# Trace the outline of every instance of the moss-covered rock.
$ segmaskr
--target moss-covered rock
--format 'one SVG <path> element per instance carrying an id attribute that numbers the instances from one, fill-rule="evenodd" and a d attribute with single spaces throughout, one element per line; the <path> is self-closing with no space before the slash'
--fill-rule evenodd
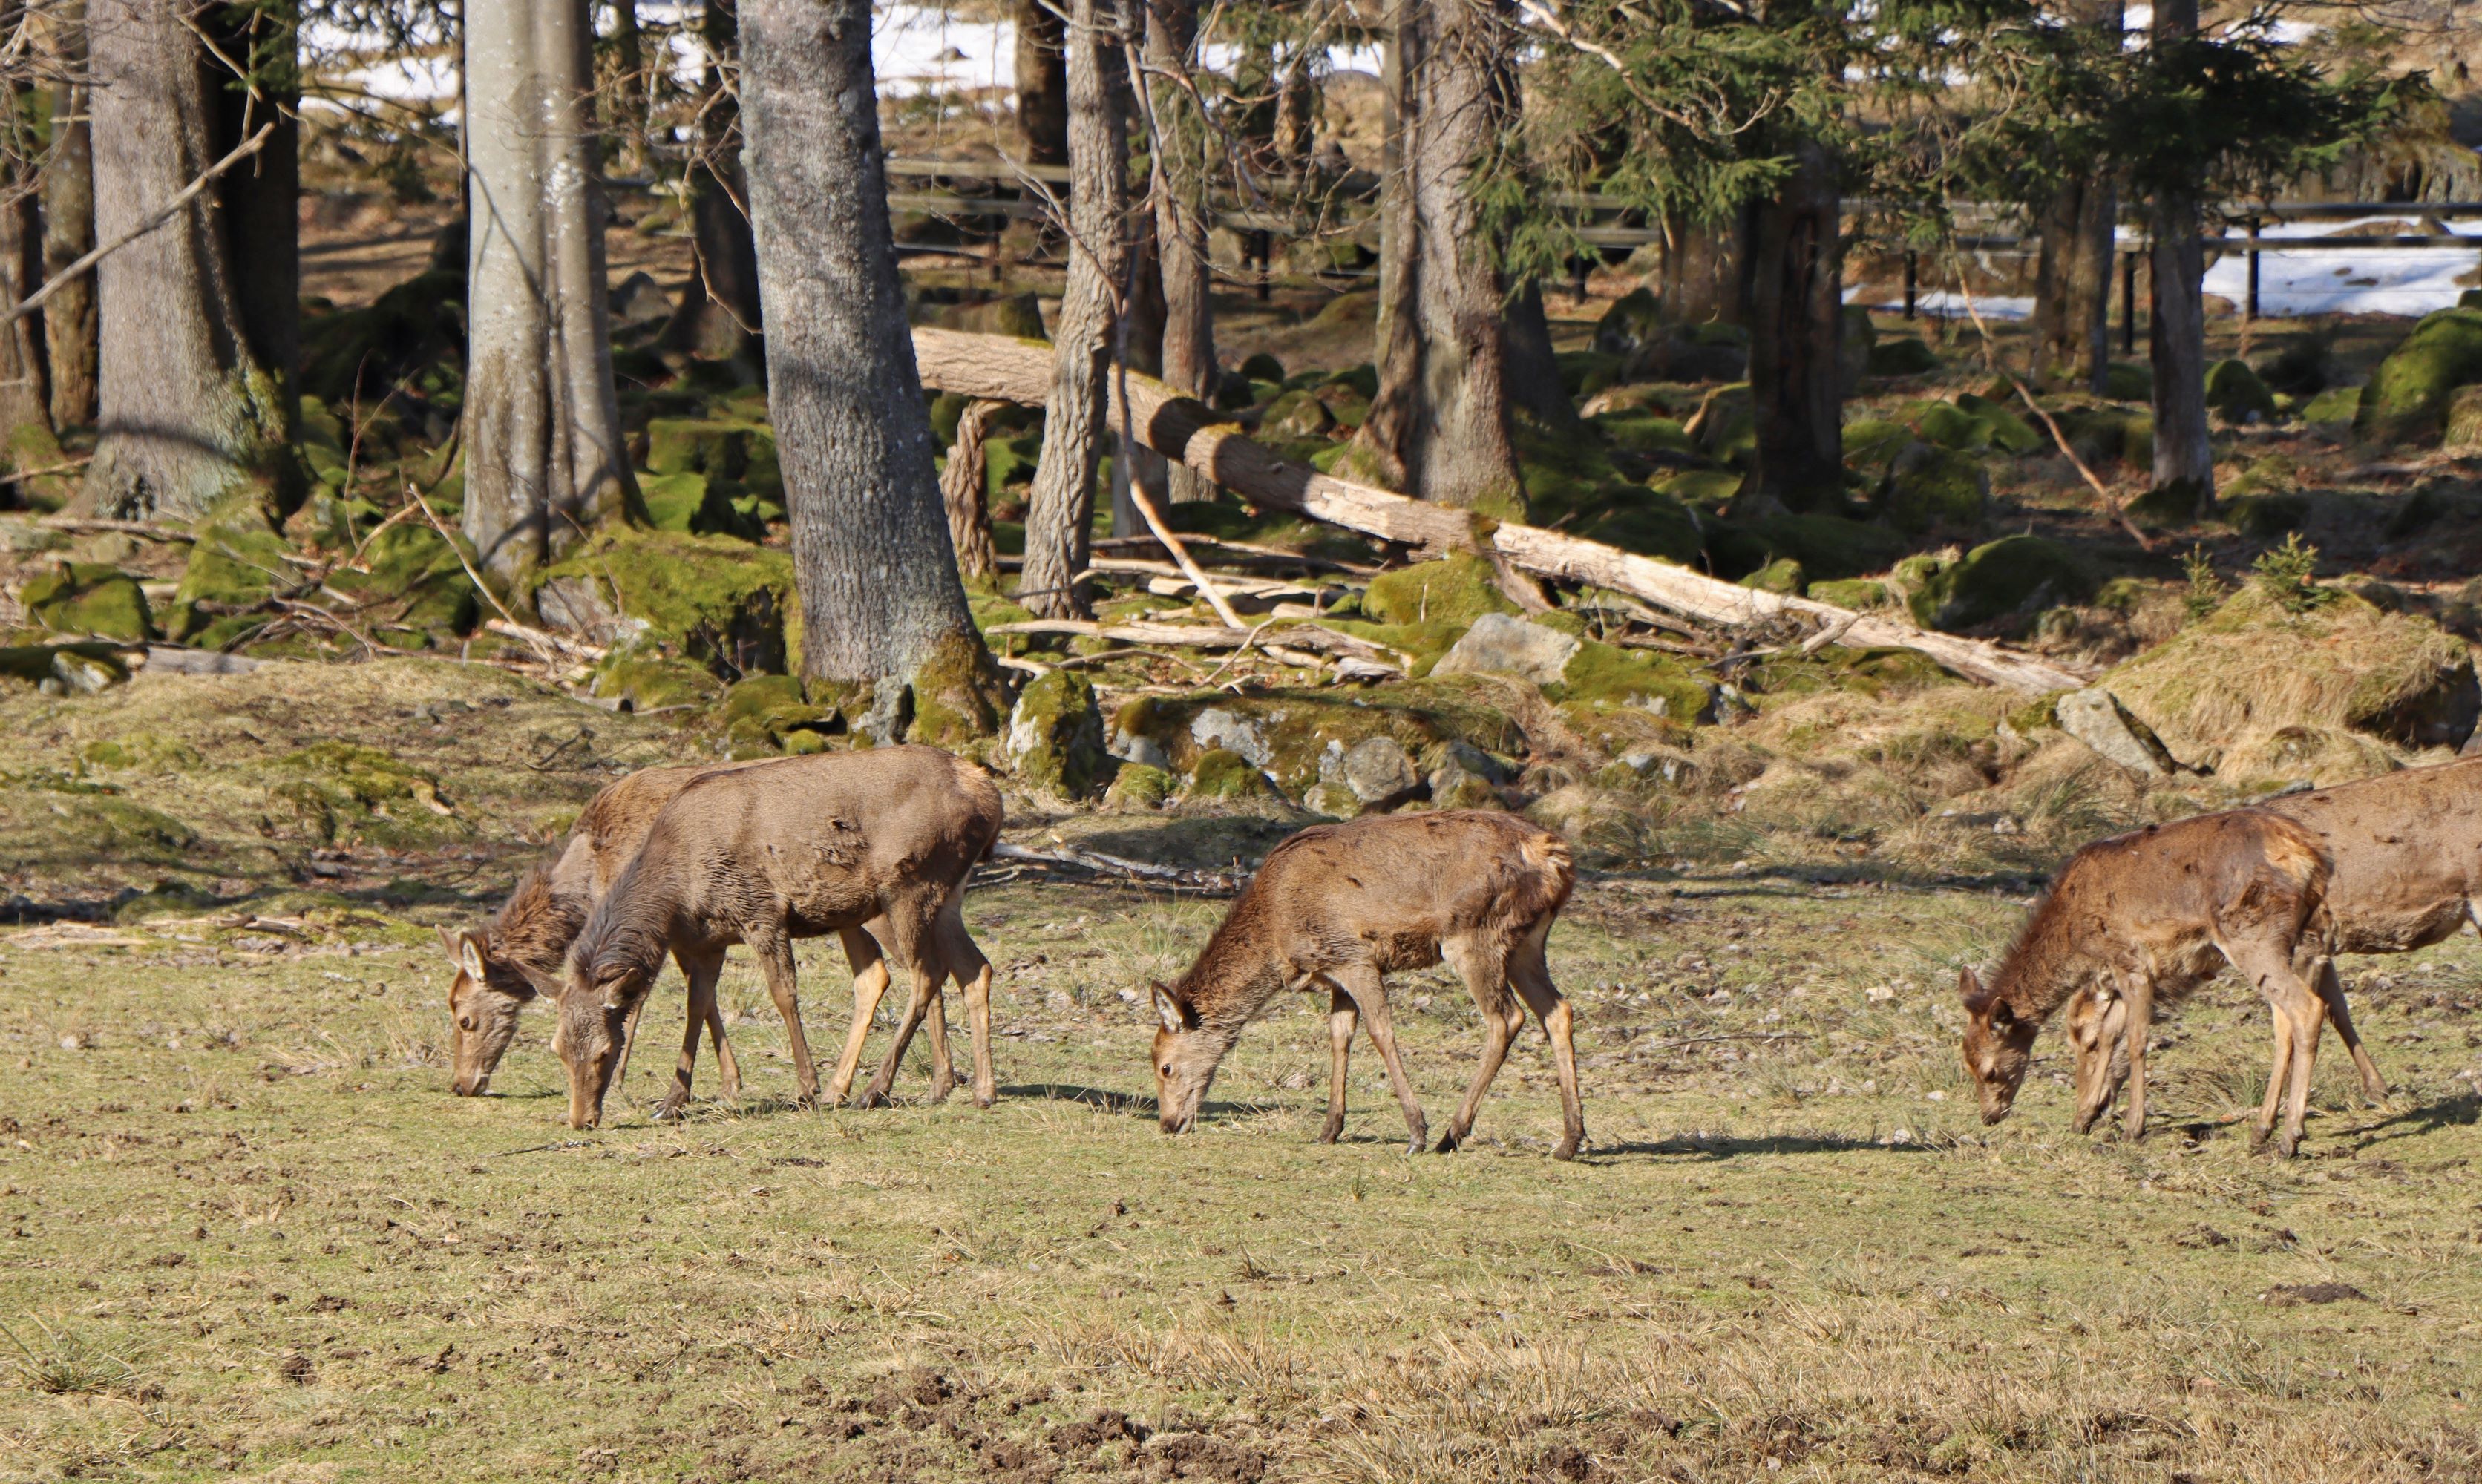
<path id="1" fill-rule="evenodd" d="M 1193 766 L 1185 796 L 1194 800 L 1219 800 L 1271 795 L 1276 791 L 1256 767 L 1239 753 L 1216 747 L 1201 754 Z"/>
<path id="2" fill-rule="evenodd" d="M 157 637 L 149 608 L 138 581 L 113 566 L 64 561 L 23 583 L 18 600 L 36 627 L 60 634 L 97 637 L 135 642 Z"/>
<path id="3" fill-rule="evenodd" d="M 1977 627 L 2010 615 L 2031 616 L 2045 608 L 2081 601 L 2093 592 L 2097 579 L 2073 549 L 2044 537 L 2017 534 L 1974 548 L 1958 560 L 1932 573 L 1910 594 L 1909 607 L 1923 626 L 1952 632 Z"/>
<path id="4" fill-rule="evenodd" d="M 425 846 L 470 837 L 472 830 L 440 794 L 436 776 L 378 748 L 340 741 L 324 741 L 279 759 L 269 769 L 277 780 L 269 787 L 270 801 L 290 810 L 316 839 L 335 845 L 358 841 L 389 847 Z"/>
<path id="5" fill-rule="evenodd" d="M 1518 607 L 1497 588 L 1491 566 L 1481 558 L 1469 553 L 1454 553 L 1441 560 L 1423 561 L 1371 579 L 1363 599 L 1364 612 L 1388 624 L 1467 623 L 1485 612 L 1516 613 Z"/>
<path id="6" fill-rule="evenodd" d="M 1670 494 L 1637 485 L 1620 485 L 1609 488 L 1598 503 L 1600 511 L 1569 527 L 1580 536 L 1640 555 L 1657 557 L 1683 564 L 1694 563 L 1703 544 L 1703 534 L 1697 516 Z"/>
<path id="7" fill-rule="evenodd" d="M 2207 406 L 2213 414 L 2235 425 L 2271 421 L 2278 415 L 2273 392 L 2247 363 L 2235 358 L 2216 362 L 2207 372 L 2205 388 Z"/>
<path id="8" fill-rule="evenodd" d="M 227 496 L 198 520 L 194 528 L 196 534 L 166 628 L 175 637 L 199 647 L 224 648 L 269 622 L 259 610 L 279 587 L 290 588 L 298 580 L 291 548 L 277 533 L 264 497 L 251 491 Z"/>
<path id="9" fill-rule="evenodd" d="M 1695 447 L 1678 421 L 1650 408 L 1625 408 L 1599 413 L 1588 421 L 1616 447 L 1640 454 L 1691 454 Z"/>
<path id="10" fill-rule="evenodd" d="M 721 696 L 726 684 L 704 664 L 653 652 L 623 651 L 596 663 L 589 682 L 590 694 L 624 702 L 631 711 L 642 712 L 680 706 L 704 708 Z"/>
<path id="11" fill-rule="evenodd" d="M 1903 452 L 1916 441 L 1914 430 L 1905 424 L 1888 419 L 1864 418 L 1845 425 L 1841 430 L 1842 456 L 1849 467 L 1873 475 L 1882 475 Z"/>
<path id="12" fill-rule="evenodd" d="M 717 716 L 725 730 L 728 754 L 737 758 L 769 756 L 780 751 L 816 750 L 828 736 L 842 730 L 842 717 L 833 708 L 811 704 L 800 681 L 788 675 L 754 675 L 728 686 Z"/>
<path id="13" fill-rule="evenodd" d="M 1011 714 L 1003 748 L 1016 777 L 1023 785 L 1042 794 L 1071 799 L 1091 798 L 1103 792 L 1121 763 L 1106 750 L 1103 721 L 1091 680 L 1077 671 L 1055 670 L 1032 680 L 1019 694 Z"/>
<path id="14" fill-rule="evenodd" d="M 464 319 L 465 274 L 462 258 L 392 286 L 365 307 L 304 317 L 302 338 L 302 390 L 331 407 L 349 404 L 358 397 L 369 406 L 409 378 L 444 368 L 453 381 L 466 337 Z"/>
<path id="15" fill-rule="evenodd" d="M 1864 611 L 1882 606 L 1889 600 L 1890 590 L 1886 583 L 1865 579 L 1843 579 L 1810 583 L 1806 595 L 1814 600 L 1856 611 Z"/>
<path id="16" fill-rule="evenodd" d="M 1673 727 L 1684 727 L 1698 720 L 1708 709 L 1708 689 L 1672 657 L 1651 651 L 1627 649 L 1596 640 L 1585 640 L 1565 664 L 1558 683 L 1543 687 L 1544 694 L 1573 717 L 1580 708 L 1595 713 L 1624 708 L 1663 721 Z"/>
<path id="17" fill-rule="evenodd" d="M 1174 795 L 1178 787 L 1178 781 L 1171 772 L 1152 765 L 1123 762 L 1114 774 L 1104 795 L 1105 806 L 1132 810 L 1153 810 L 1159 808 Z"/>
<path id="18" fill-rule="evenodd" d="M 1728 469 L 1697 469 L 1677 471 L 1654 481 L 1651 487 L 1686 508 L 1708 511 L 1721 511 L 1736 496 L 1746 477 L 1740 471 Z"/>
<path id="19" fill-rule="evenodd" d="M 1990 495 L 1990 475 L 1980 460 L 1964 452 L 1916 441 L 1892 461 L 1879 506 L 1891 525 L 1916 534 L 1936 529 L 1971 530 L 1981 522 Z"/>
<path id="20" fill-rule="evenodd" d="M 638 642 L 704 664 L 723 676 L 788 672 L 795 646 L 792 632 L 799 613 L 790 556 L 731 538 L 611 528 L 582 543 L 542 574 L 545 582 L 575 579 L 587 584 L 598 602 L 645 626 Z"/>
<path id="21" fill-rule="evenodd" d="M 1882 377 L 1901 377 L 1926 374 L 1939 368 L 1939 359 L 1933 349 L 1916 335 L 1905 334 L 1875 342 L 1870 348 L 1867 362 L 1868 375 Z"/>
<path id="22" fill-rule="evenodd" d="M 2446 414 L 2442 447 L 2446 451 L 2468 454 L 2482 450 L 2482 385 L 2459 387 L 2451 398 Z"/>
<path id="23" fill-rule="evenodd" d="M 2459 308 L 2440 311 L 2425 317 L 2382 362 L 2361 395 L 2353 430 L 2360 439 L 2382 443 L 2433 442 L 2442 434 L 2449 403 L 2457 387 L 2482 380 L 2482 310 Z"/>
<path id="24" fill-rule="evenodd" d="M 329 574 L 328 586 L 366 605 L 366 618 L 375 636 L 403 648 L 421 648 L 471 633 L 483 618 L 483 606 L 459 552 L 471 560 L 471 548 L 454 547 L 430 525 L 401 522 L 376 534 L 363 548 L 357 567 L 339 567 Z"/>
<path id="25" fill-rule="evenodd" d="M 2357 386 L 2332 388 L 2313 397 L 2301 409 L 2301 417 L 2305 422 L 2314 425 L 2351 424 L 2358 416 L 2363 388 Z"/>
<path id="26" fill-rule="evenodd" d="M 2118 402 L 2152 402 L 2152 378 L 2151 368 L 2142 364 L 2127 362 L 2113 362 L 2106 368 L 2103 388 L 2105 397 Z"/>
<path id="27" fill-rule="evenodd" d="M 1739 586 L 1764 591 L 1796 596 L 1803 593 L 1807 585 L 1807 576 L 1802 563 L 1796 559 L 1783 557 L 1739 579 Z"/>

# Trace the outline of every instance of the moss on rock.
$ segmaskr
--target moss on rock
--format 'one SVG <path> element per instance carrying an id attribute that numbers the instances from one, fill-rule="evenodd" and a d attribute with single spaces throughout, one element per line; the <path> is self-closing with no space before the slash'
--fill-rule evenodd
<path id="1" fill-rule="evenodd" d="M 1474 554 L 1459 552 L 1436 560 L 1424 561 L 1372 578 L 1362 602 L 1365 612 L 1388 624 L 1468 623 L 1485 612 L 1516 613 L 1518 609 L 1497 587 L 1490 564 Z"/>
<path id="2" fill-rule="evenodd" d="M 639 644 L 671 651 L 702 664 L 723 676 L 788 671 L 798 607 L 790 555 L 726 537 L 614 528 L 600 532 L 544 571 L 542 578 L 586 580 L 611 610 L 647 624 Z"/>
<path id="3" fill-rule="evenodd" d="M 2083 600 L 2094 591 L 2096 577 L 2073 549 L 2044 537 L 2017 534 L 1977 547 L 1927 576 L 1910 595 L 1909 607 L 1923 626 L 1952 632 L 1976 627 L 2012 614 L 2029 617 L 2046 608 Z"/>
<path id="4" fill-rule="evenodd" d="M 2353 433 L 2363 440 L 2386 443 L 2433 442 L 2442 435 L 2450 399 L 2457 388 L 2482 379 L 2482 310 L 2458 308 L 2428 314 L 2382 362 L 2358 400 Z"/>
<path id="5" fill-rule="evenodd" d="M 225 648 L 267 623 L 265 615 L 255 612 L 279 586 L 290 587 L 296 581 L 291 549 L 277 530 L 265 496 L 251 490 L 226 496 L 194 524 L 195 538 L 166 626 L 173 637 L 199 647 Z"/>
<path id="6" fill-rule="evenodd" d="M 1175 794 L 1179 781 L 1166 769 L 1147 764 L 1123 763 L 1114 774 L 1103 800 L 1107 807 L 1150 811 L 1159 808 Z"/>
<path id="7" fill-rule="evenodd" d="M 1879 505 L 1891 525 L 1916 534 L 1937 529 L 1970 530 L 1980 524 L 1989 500 L 1990 477 L 1980 460 L 1964 452 L 1916 441 L 1893 461 Z"/>
<path id="8" fill-rule="evenodd" d="M 2247 424 L 2271 421 L 2278 415 L 2273 392 L 2247 362 L 2234 358 L 2216 362 L 2207 372 L 2205 384 L 2206 404 L 2212 413 L 2232 424 Z"/>
<path id="9" fill-rule="evenodd" d="M 1003 747 L 1018 782 L 1041 793 L 1069 799 L 1091 798 L 1105 790 L 1120 763 L 1106 750 L 1103 724 L 1092 681 L 1078 671 L 1055 670 L 1031 681 L 1019 694 L 1011 713 Z"/>
<path id="10" fill-rule="evenodd" d="M 1193 766 L 1185 796 L 1194 800 L 1231 799 L 1268 795 L 1276 792 L 1255 766 L 1240 754 L 1224 748 L 1214 748 L 1201 753 Z"/>
<path id="11" fill-rule="evenodd" d="M 330 845 L 359 841 L 389 847 L 427 846 L 470 837 L 472 830 L 440 795 L 436 776 L 378 748 L 338 741 L 324 741 L 277 760 L 271 770 L 278 780 L 268 790 L 272 801 L 289 807 L 315 837 Z"/>
<path id="12" fill-rule="evenodd" d="M 27 579 L 19 591 L 19 602 L 36 627 L 61 634 L 97 637 L 135 642 L 156 637 L 157 632 L 145 595 L 137 580 L 110 565 L 61 561 L 50 570 Z"/>
<path id="13" fill-rule="evenodd" d="M 1801 595 L 1807 585 L 1807 576 L 1801 560 L 1791 558 L 1782 558 L 1741 578 L 1738 585 L 1753 589 L 1787 595 Z"/>

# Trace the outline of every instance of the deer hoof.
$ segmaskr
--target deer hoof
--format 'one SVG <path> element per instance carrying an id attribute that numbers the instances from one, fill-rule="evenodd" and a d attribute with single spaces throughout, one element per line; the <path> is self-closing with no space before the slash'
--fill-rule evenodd
<path id="1" fill-rule="evenodd" d="M 935 1106 L 942 1104 L 953 1091 L 955 1084 L 952 1080 L 935 1080 L 929 1090 L 929 1102 Z"/>
<path id="2" fill-rule="evenodd" d="M 1582 1142 L 1582 1135 L 1574 1135 L 1564 1138 L 1551 1154 L 1554 1160 L 1565 1161 L 1572 1160 L 1578 1153 Z"/>
<path id="3" fill-rule="evenodd" d="M 993 1106 L 996 1101 L 995 1089 L 977 1089 L 973 1097 L 974 1106 L 979 1109 L 988 1109 Z"/>
<path id="4" fill-rule="evenodd" d="M 866 1087 L 854 1102 L 853 1106 L 858 1109 L 865 1110 L 886 1106 L 888 1102 L 886 1090 L 876 1083 Z"/>
<path id="5" fill-rule="evenodd" d="M 1333 1145 L 1340 1135 L 1342 1124 L 1340 1119 L 1324 1124 L 1314 1142 L 1324 1145 Z"/>
<path id="6" fill-rule="evenodd" d="M 1435 1147 L 1435 1152 L 1443 1155 L 1455 1153 L 1461 1146 L 1465 1135 L 1453 1128 L 1443 1133 Z"/>

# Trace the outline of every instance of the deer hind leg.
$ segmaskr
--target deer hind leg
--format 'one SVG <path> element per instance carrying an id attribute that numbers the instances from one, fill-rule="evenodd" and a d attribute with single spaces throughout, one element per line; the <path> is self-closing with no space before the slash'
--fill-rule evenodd
<path id="1" fill-rule="evenodd" d="M 877 1073 L 857 1100 L 857 1106 L 869 1108 L 885 1103 L 900 1062 L 928 1011 L 938 1002 L 937 968 L 925 956 L 931 915 L 920 912 L 917 904 L 895 905 L 880 922 L 885 926 L 882 946 L 893 965 L 909 972 L 913 988 L 907 1011 Z"/>
<path id="2" fill-rule="evenodd" d="M 2357 1033 L 2331 955 L 2321 955 L 2312 981 L 2329 1016 L 2353 1060 L 2361 1078 L 2366 1102 L 2376 1104 L 2389 1096 L 2390 1089 Z"/>
<path id="3" fill-rule="evenodd" d="M 956 1079 L 948 1039 L 945 987 L 949 973 L 936 920 L 923 936 L 921 947 L 931 984 L 931 998 L 926 1016 L 933 1062 L 929 1101 L 933 1106 L 943 1102 L 955 1088 Z"/>
<path id="4" fill-rule="evenodd" d="M 1333 975 L 1354 1001 L 1372 1042 L 1379 1053 L 1408 1123 L 1410 1153 L 1421 1153 L 1428 1139 L 1426 1119 L 1417 1097 L 1403 1067 L 1395 1040 L 1382 976 L 1376 968 L 1366 963 L 1340 968 Z"/>
<path id="5" fill-rule="evenodd" d="M 1464 979 L 1481 1014 L 1485 1042 L 1475 1076 L 1437 1145 L 1438 1153 L 1452 1153 L 1465 1141 L 1473 1126 L 1480 1104 L 1501 1067 L 1516 1034 L 1523 1028 L 1524 1008 L 1508 984 L 1508 954 L 1503 943 L 1473 935 L 1443 942 L 1443 953 Z"/>
<path id="6" fill-rule="evenodd" d="M 962 919 L 963 889 L 958 890 L 943 903 L 934 928 L 942 961 L 964 994 L 972 1048 L 973 1065 L 972 1098 L 977 1108 L 989 1108 L 996 1100 L 996 1085 L 992 1058 L 990 1026 L 990 992 L 993 968 L 971 938 Z"/>
<path id="7" fill-rule="evenodd" d="M 737 1061 L 726 1038 L 725 1023 L 721 1013 L 719 997 L 714 991 L 714 976 L 719 975 L 723 959 L 719 953 L 710 979 L 710 988 L 704 1002 L 704 1019 L 719 1068 L 719 1094 L 725 1100 L 738 1099 L 741 1083 Z"/>
<path id="8" fill-rule="evenodd" d="M 1550 978 L 1544 950 L 1551 922 L 1547 919 L 1531 929 L 1512 952 L 1508 966 L 1515 988 L 1538 1016 L 1551 1044 L 1563 1103 L 1564 1134 L 1553 1154 L 1554 1159 L 1571 1159 L 1583 1145 L 1585 1133 L 1573 1041 L 1573 1009 Z"/>
<path id="9" fill-rule="evenodd" d="M 620 1054 L 610 1083 L 611 1095 L 618 1097 L 623 1087 L 637 1029 L 649 994 L 642 994 L 636 1003 L 631 1006 L 624 1024 Z"/>
<path id="10" fill-rule="evenodd" d="M 797 971 L 791 941 L 781 924 L 772 923 L 746 930 L 745 939 L 756 956 L 773 1000 L 784 1022 L 796 1069 L 799 1106 L 817 1106 L 820 1091 L 816 1067 L 811 1057 L 800 1015 Z"/>
<path id="11" fill-rule="evenodd" d="M 716 987 L 724 953 L 716 949 L 698 953 L 678 948 L 673 954 L 687 982 L 687 1012 L 684 1037 L 672 1086 L 654 1113 L 658 1120 L 673 1118 L 681 1112 L 691 1096 L 700 1032 L 714 1028 L 720 1061 L 726 1055 L 721 1033 L 721 1018 L 716 1002 Z"/>
<path id="12" fill-rule="evenodd" d="M 869 1030 L 891 977 L 877 941 L 863 928 L 846 928 L 838 934 L 853 971 L 854 1011 L 846 1041 L 825 1096 L 831 1106 L 843 1104 L 858 1066 Z"/>
<path id="13" fill-rule="evenodd" d="M 1346 1117 L 1348 1073 L 1351 1043 L 1358 1028 L 1358 1012 L 1352 997 L 1338 985 L 1331 984 L 1331 1007 L 1329 1018 L 1332 1076 L 1328 1112 L 1316 1142 L 1332 1145 L 1338 1138 Z"/>
<path id="14" fill-rule="evenodd" d="M 2258 987 L 2279 1021 L 2277 1061 L 2282 1073 L 2283 1120 L 2275 1132 L 2276 1151 L 2286 1159 L 2294 1155 L 2303 1133 L 2318 1041 L 2324 1026 L 2325 1003 L 2304 979 L 2285 946 L 2273 943 L 2255 943 L 2244 946 L 2224 948 L 2227 958 Z M 2261 1128 L 2271 1122 L 2278 1090 L 2275 1076 L 2271 1076 L 2267 1106 L 2261 1109 Z"/>

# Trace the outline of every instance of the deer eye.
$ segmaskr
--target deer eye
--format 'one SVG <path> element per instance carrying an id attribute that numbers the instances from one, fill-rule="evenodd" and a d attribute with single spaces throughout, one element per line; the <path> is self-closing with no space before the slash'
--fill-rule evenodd
<path id="1" fill-rule="evenodd" d="M 1161 1075 L 1168 1078 L 1173 1075 L 1173 1066 L 1169 1063 L 1164 1063 L 1160 1069 Z"/>
<path id="2" fill-rule="evenodd" d="M 469 1032 L 475 1030 L 476 1027 L 474 1019 L 470 1015 L 459 1017 L 458 1024 L 461 1029 Z"/>

